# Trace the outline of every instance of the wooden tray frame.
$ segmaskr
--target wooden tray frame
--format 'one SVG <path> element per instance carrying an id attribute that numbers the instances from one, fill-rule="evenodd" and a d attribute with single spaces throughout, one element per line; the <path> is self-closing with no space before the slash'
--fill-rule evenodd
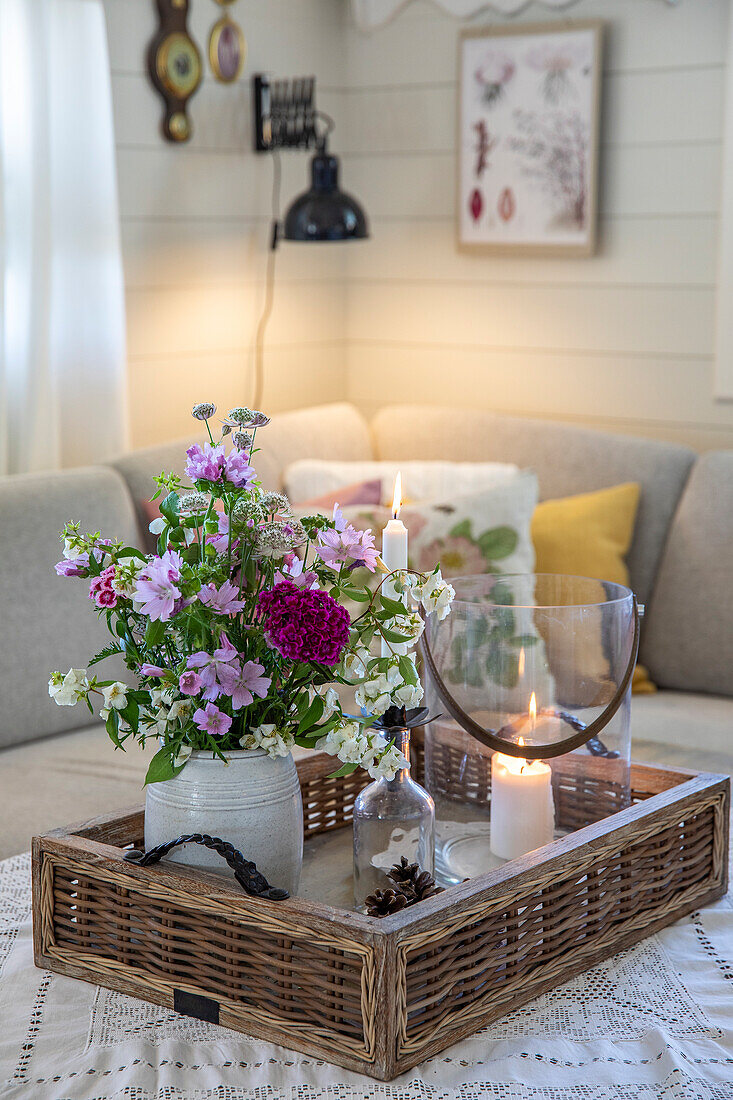
<path id="1" fill-rule="evenodd" d="M 378 919 L 297 898 L 279 904 L 246 897 L 232 879 L 168 863 L 146 869 L 124 862 L 122 848 L 142 842 L 143 812 L 137 807 L 33 839 L 33 912 L 35 965 L 253 1034 L 382 1080 L 390 1080 L 503 1015 L 723 895 L 727 888 L 730 792 L 729 777 L 634 764 L 632 768 L 632 806 L 540 849 L 390 917 Z M 327 779 L 334 761 L 321 753 L 299 763 L 307 837 L 349 825 L 354 797 L 368 779 L 360 772 L 346 780 Z"/>

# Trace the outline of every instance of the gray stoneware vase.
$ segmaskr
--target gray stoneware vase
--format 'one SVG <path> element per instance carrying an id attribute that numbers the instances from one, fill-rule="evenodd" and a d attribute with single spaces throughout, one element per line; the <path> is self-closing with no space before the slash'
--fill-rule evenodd
<path id="1" fill-rule="evenodd" d="M 180 774 L 173 779 L 149 785 L 146 789 L 145 825 L 145 850 L 189 833 L 205 833 L 231 843 L 264 874 L 272 886 L 285 888 L 292 894 L 297 893 L 303 856 L 303 821 L 300 785 L 292 755 L 273 759 L 260 749 L 226 752 L 226 764 L 209 752 L 194 751 Z M 232 874 L 220 855 L 197 844 L 186 844 L 172 851 L 166 859 L 187 865 Z"/>

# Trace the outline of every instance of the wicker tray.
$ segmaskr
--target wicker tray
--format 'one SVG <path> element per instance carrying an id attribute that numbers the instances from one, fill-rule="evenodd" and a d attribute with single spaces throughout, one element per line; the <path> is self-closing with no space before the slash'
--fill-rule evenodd
<path id="1" fill-rule="evenodd" d="M 122 848 L 142 844 L 143 811 L 121 812 L 33 840 L 34 951 L 37 966 L 98 984 L 306 1052 L 382 1080 L 391 1079 L 500 1016 L 723 894 L 726 888 L 730 779 L 638 765 L 632 767 L 632 805 L 555 843 L 381 921 L 347 911 L 351 865 L 349 824 L 354 797 L 368 780 L 361 772 L 340 781 L 327 778 L 333 759 L 317 755 L 299 764 L 307 838 L 303 896 L 277 904 L 246 897 L 232 879 L 171 864 L 141 869 L 122 860 Z"/>

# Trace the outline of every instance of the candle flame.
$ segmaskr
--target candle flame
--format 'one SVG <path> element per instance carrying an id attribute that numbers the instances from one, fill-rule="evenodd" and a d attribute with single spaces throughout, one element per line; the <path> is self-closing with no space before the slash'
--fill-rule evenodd
<path id="1" fill-rule="evenodd" d="M 395 479 L 393 500 L 392 505 L 392 515 L 394 519 L 398 519 L 402 503 L 402 485 L 401 472 L 398 472 Z"/>
<path id="2" fill-rule="evenodd" d="M 523 736 L 519 736 L 518 741 L 518 746 L 522 747 L 525 744 Z"/>
<path id="3" fill-rule="evenodd" d="M 529 716 L 533 729 L 536 722 L 537 712 L 537 707 L 536 696 L 535 692 L 532 692 L 529 704 Z"/>
<path id="4" fill-rule="evenodd" d="M 524 647 L 522 647 L 519 654 L 518 661 L 518 676 L 520 679 L 524 677 L 526 660 Z"/>

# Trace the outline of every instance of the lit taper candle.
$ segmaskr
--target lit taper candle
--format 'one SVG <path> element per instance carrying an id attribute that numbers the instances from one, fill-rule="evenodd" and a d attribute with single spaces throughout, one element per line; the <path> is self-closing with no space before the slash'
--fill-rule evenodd
<path id="1" fill-rule="evenodd" d="M 399 517 L 402 503 L 402 494 L 401 473 L 398 472 L 395 480 L 392 507 L 392 517 L 383 530 L 382 537 L 382 560 L 389 573 L 399 570 L 406 570 L 408 565 L 408 532 L 406 527 Z M 390 648 L 389 644 L 383 639 L 382 644 L 382 656 L 390 656 L 393 650 L 400 651 L 400 647 L 396 645 Z M 391 582 L 388 577 L 383 584 L 383 591 L 389 596 L 394 594 L 391 586 Z"/>

